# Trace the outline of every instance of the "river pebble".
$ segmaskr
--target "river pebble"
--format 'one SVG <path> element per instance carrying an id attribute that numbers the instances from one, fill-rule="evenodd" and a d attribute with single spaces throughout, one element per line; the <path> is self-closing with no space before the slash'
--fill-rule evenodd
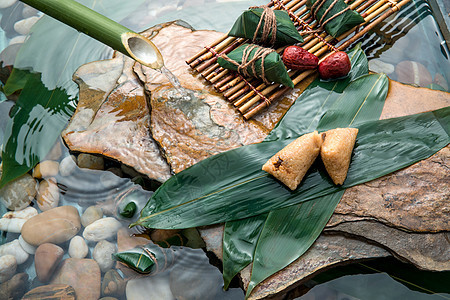
<path id="1" fill-rule="evenodd" d="M 117 233 L 117 231 L 123 226 L 119 221 L 112 217 L 107 217 L 98 220 L 94 222 L 86 227 L 83 233 L 84 238 L 89 241 L 93 241 L 97 242 L 104 239 L 108 239 L 114 237 Z"/>
<path id="2" fill-rule="evenodd" d="M 47 154 L 44 159 L 44 160 L 59 161 L 60 157 L 61 159 L 62 151 L 61 144 L 59 140 L 57 140 L 52 148 Z"/>
<path id="3" fill-rule="evenodd" d="M 77 167 L 77 158 L 73 155 L 69 155 L 62 159 L 59 165 L 59 172 L 61 176 L 65 177 L 69 176 L 74 172 Z"/>
<path id="4" fill-rule="evenodd" d="M 36 16 L 38 14 L 38 10 L 28 5 L 24 5 L 24 7 L 22 11 L 22 17 L 26 19 L 27 18 L 34 16 Z"/>
<path id="5" fill-rule="evenodd" d="M 72 286 L 76 292 L 77 299 L 90 300 L 96 300 L 100 298 L 101 278 L 100 268 L 94 259 L 86 259 L 68 258 L 63 261 L 52 279 L 51 284 L 64 284 Z"/>
<path id="6" fill-rule="evenodd" d="M 121 298 L 125 291 L 126 282 L 124 280 L 121 276 L 116 270 L 112 269 L 106 272 L 103 279 L 101 287 L 102 295 L 110 296 L 114 296 L 120 298 Z"/>
<path id="7" fill-rule="evenodd" d="M 72 206 L 61 206 L 46 211 L 26 221 L 22 228 L 22 235 L 25 241 L 31 245 L 38 246 L 44 243 L 53 243 L 58 244 L 69 240 L 78 233 L 81 227 L 80 218 L 77 209 Z"/>
<path id="8" fill-rule="evenodd" d="M 169 280 L 167 276 L 157 276 L 155 277 L 146 277 L 135 279 L 128 281 L 126 288 L 126 296 L 127 300 L 169 300 L 176 299 L 172 294 L 169 283 Z"/>
<path id="9" fill-rule="evenodd" d="M 24 273 L 19 273 L 14 275 L 11 279 L 1 284 L 0 285 L 0 299 L 21 299 L 22 296 L 25 292 L 27 288 L 28 284 L 28 274 Z"/>
<path id="10" fill-rule="evenodd" d="M 19 243 L 23 250 L 29 254 L 34 255 L 36 251 L 37 247 L 34 246 L 27 243 L 23 238 L 21 234 L 18 239 Z"/>
<path id="11" fill-rule="evenodd" d="M 82 258 L 86 257 L 89 251 L 89 249 L 87 245 L 85 240 L 80 236 L 76 236 L 71 239 L 69 246 L 68 252 L 70 257 L 75 258 Z"/>
<path id="12" fill-rule="evenodd" d="M 36 165 L 34 169 L 33 170 L 33 177 L 39 179 L 44 178 L 53 177 L 57 175 L 59 170 L 59 163 L 55 161 L 49 160 L 45 160 Z"/>
<path id="13" fill-rule="evenodd" d="M 112 256 L 116 251 L 116 245 L 112 243 L 105 240 L 100 240 L 94 248 L 92 256 L 93 258 L 98 264 L 102 272 L 106 272 L 114 266 L 115 262 L 112 257 Z"/>
<path id="14" fill-rule="evenodd" d="M 51 177 L 40 182 L 38 192 L 36 197 L 36 201 L 40 210 L 42 211 L 46 211 L 53 208 L 57 207 L 59 203 L 60 193 L 55 178 Z"/>
<path id="15" fill-rule="evenodd" d="M 418 62 L 414 61 L 403 61 L 398 63 L 395 68 L 395 72 L 397 76 L 397 80 L 403 83 L 409 84 L 413 84 L 418 86 L 425 87 L 432 83 L 432 78 L 430 73 L 424 65 Z"/>
<path id="16" fill-rule="evenodd" d="M 37 191 L 37 185 L 36 181 L 33 177 L 28 174 L 24 174 L 24 175 L 6 184 L 0 191 L 0 199 L 5 206 L 9 209 L 14 211 L 17 210 L 21 210 L 25 208 L 29 205 L 36 195 Z"/>
<path id="17" fill-rule="evenodd" d="M 34 259 L 35 264 L 35 268 L 37 277 L 40 282 L 45 283 L 49 281 L 59 263 L 60 263 L 64 254 L 64 250 L 60 247 L 54 244 L 48 243 L 44 243 L 37 248 Z"/>
<path id="18" fill-rule="evenodd" d="M 394 65 L 384 62 L 378 59 L 373 59 L 368 62 L 369 67 L 369 70 L 373 72 L 380 73 L 384 73 L 388 75 L 394 73 L 395 68 Z"/>
<path id="19" fill-rule="evenodd" d="M 0 256 L 0 283 L 7 281 L 12 278 L 16 271 L 17 266 L 17 262 L 15 256 L 8 254 L 6 255 Z"/>
<path id="20" fill-rule="evenodd" d="M 46 285 L 37 287 L 31 290 L 25 294 L 22 300 L 35 300 L 39 299 L 46 300 L 54 299 L 55 300 L 76 300 L 76 295 L 75 291 L 71 286 L 62 284 L 56 284 L 52 285 Z"/>
<path id="21" fill-rule="evenodd" d="M 78 156 L 77 160 L 78 166 L 81 168 L 86 168 L 96 170 L 103 170 L 104 168 L 104 161 L 103 157 L 93 155 L 84 153 L 82 153 Z"/>
<path id="22" fill-rule="evenodd" d="M 18 44 L 24 43 L 26 39 L 27 36 L 23 35 L 18 35 L 20 36 L 17 36 L 13 38 L 9 41 L 9 45 Z"/>
<path id="23" fill-rule="evenodd" d="M 16 211 L 11 211 L 4 214 L 0 220 L 0 230 L 13 233 L 20 233 L 23 226 L 26 221 L 34 216 L 38 215 L 38 211 L 32 207 L 28 207 L 24 209 Z"/>
<path id="24" fill-rule="evenodd" d="M 18 239 L 16 239 L 12 241 L 11 242 L 0 245 L 0 256 L 7 255 L 9 254 L 14 256 L 16 259 L 18 265 L 22 264 L 23 263 L 28 259 L 29 255 L 20 245 Z"/>
<path id="25" fill-rule="evenodd" d="M 101 208 L 96 206 L 90 206 L 84 211 L 81 217 L 81 222 L 84 227 L 86 227 L 96 221 L 102 218 L 103 216 L 103 212 Z"/>
<path id="26" fill-rule="evenodd" d="M 39 19 L 39 17 L 35 16 L 28 18 L 18 21 L 14 24 L 14 30 L 18 33 L 22 35 L 26 35 L 30 33 L 31 28 Z"/>
<path id="27" fill-rule="evenodd" d="M 19 0 L 3 0 L 1 1 L 0 2 L 0 9 L 8 8 L 9 7 L 16 3 Z"/>

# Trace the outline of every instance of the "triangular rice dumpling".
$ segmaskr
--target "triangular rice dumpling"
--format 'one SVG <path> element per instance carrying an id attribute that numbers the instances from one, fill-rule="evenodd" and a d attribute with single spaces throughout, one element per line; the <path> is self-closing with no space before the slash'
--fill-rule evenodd
<path id="1" fill-rule="evenodd" d="M 315 131 L 304 135 L 298 138 L 277 153 L 266 162 L 262 168 L 265 171 L 272 175 L 283 183 L 292 190 L 295 190 L 319 154 L 322 142 L 322 136 Z"/>
<path id="2" fill-rule="evenodd" d="M 342 185 L 346 178 L 350 162 L 351 156 L 358 132 L 358 128 L 337 128 L 323 133 L 324 140 L 320 152 L 322 160 L 328 173 L 336 185 Z"/>

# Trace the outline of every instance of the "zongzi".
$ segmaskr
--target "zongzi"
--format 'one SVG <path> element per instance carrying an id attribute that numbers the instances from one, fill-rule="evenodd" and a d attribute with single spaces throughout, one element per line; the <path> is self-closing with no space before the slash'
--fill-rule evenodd
<path id="1" fill-rule="evenodd" d="M 342 185 L 346 178 L 349 167 L 352 152 L 358 132 L 358 128 L 336 128 L 323 133 L 324 140 L 320 152 L 321 158 L 329 175 L 335 184 Z"/>
<path id="2" fill-rule="evenodd" d="M 231 52 L 227 55 L 223 54 L 217 60 L 218 64 L 224 68 L 236 71 L 245 76 L 249 76 L 261 78 L 265 83 L 269 84 L 272 82 L 280 83 L 293 89 L 294 85 L 290 78 L 279 54 L 272 49 L 250 44 L 244 44 Z"/>
<path id="3" fill-rule="evenodd" d="M 319 154 L 322 143 L 322 137 L 316 130 L 314 132 L 301 136 L 286 146 L 272 157 L 263 165 L 262 169 L 272 175 L 283 183 L 292 190 L 295 190 Z"/>
<path id="4" fill-rule="evenodd" d="M 349 6 L 342 0 L 307 0 L 307 7 L 309 7 L 312 15 L 318 22 L 320 26 L 324 28 L 327 33 L 334 37 L 337 37 L 342 34 L 365 21 L 361 15 L 355 11 L 351 10 Z"/>
<path id="5" fill-rule="evenodd" d="M 241 15 L 235 22 L 228 35 L 233 36 L 251 39 L 254 43 L 258 43 L 272 46 L 276 44 L 281 46 L 303 42 L 303 38 L 297 30 L 287 12 L 282 10 L 274 10 L 266 6 L 267 7 L 254 8 L 244 11 Z"/>

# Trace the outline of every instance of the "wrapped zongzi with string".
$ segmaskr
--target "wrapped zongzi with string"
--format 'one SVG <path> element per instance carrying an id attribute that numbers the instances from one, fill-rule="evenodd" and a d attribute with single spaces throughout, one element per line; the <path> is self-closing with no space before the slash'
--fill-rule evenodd
<path id="1" fill-rule="evenodd" d="M 236 21 L 233 26 L 228 35 L 233 36 L 251 39 L 255 43 L 272 46 L 275 45 L 288 45 L 303 42 L 302 36 L 300 35 L 286 11 L 278 10 L 274 10 L 268 7 L 263 7 L 259 8 L 252 8 L 242 13 L 240 17 Z"/>
<path id="2" fill-rule="evenodd" d="M 320 26 L 324 28 L 327 33 L 334 37 L 336 37 L 342 34 L 356 26 L 364 22 L 364 18 L 360 14 L 355 11 L 351 10 L 349 6 L 342 0 L 307 0 L 307 7 L 310 8 L 312 16 L 319 22 Z"/>
<path id="3" fill-rule="evenodd" d="M 223 68 L 229 69 L 237 72 L 244 76 L 261 78 L 266 84 L 270 84 L 272 82 L 280 83 L 293 89 L 294 85 L 279 54 L 274 50 L 270 48 L 266 48 L 251 44 L 244 44 L 231 52 L 227 55 L 221 55 L 217 61 Z"/>

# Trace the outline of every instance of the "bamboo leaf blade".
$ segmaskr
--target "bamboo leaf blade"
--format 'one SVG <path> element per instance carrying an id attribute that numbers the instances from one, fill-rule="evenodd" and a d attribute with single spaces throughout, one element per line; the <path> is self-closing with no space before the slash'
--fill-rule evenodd
<path id="1" fill-rule="evenodd" d="M 242 220 L 231 221 L 225 224 L 224 232 L 223 255 L 223 267 L 224 289 L 227 289 L 233 277 L 253 261 L 254 251 L 265 221 L 267 217 L 267 214 L 264 214 Z"/>
<path id="2" fill-rule="evenodd" d="M 296 205 L 270 212 L 261 234 L 256 248 L 251 277 L 246 296 L 248 297 L 253 289 L 258 284 L 271 275 L 277 272 L 293 262 L 307 251 L 320 234 L 333 213 L 344 192 L 343 190 L 319 198 Z"/>
<path id="3" fill-rule="evenodd" d="M 321 168 L 313 168 L 307 175 L 304 181 L 296 191 L 291 192 L 276 180 L 262 173 L 260 168 L 266 160 L 290 141 L 265 142 L 240 148 L 217 155 L 222 159 L 230 155 L 240 158 L 239 163 L 227 166 L 219 165 L 212 168 L 209 158 L 176 175 L 170 179 L 157 190 L 141 214 L 141 218 L 134 224 L 154 228 L 187 228 L 245 218 L 292 205 L 329 194 L 336 191 L 378 178 L 430 156 L 449 143 L 449 135 L 439 122 L 449 113 L 449 106 L 439 111 L 354 125 L 360 129 L 346 181 L 342 187 L 335 186 Z M 210 175 L 205 175 L 204 169 L 211 172 L 218 167 L 223 185 L 215 184 L 214 190 L 205 191 L 205 187 L 211 182 Z M 192 193 L 188 193 L 179 185 L 194 183 L 198 186 L 202 183 L 203 194 L 197 194 L 192 198 Z M 173 186 L 179 191 L 170 191 Z M 227 171 L 231 171 L 229 176 L 225 176 Z"/>

